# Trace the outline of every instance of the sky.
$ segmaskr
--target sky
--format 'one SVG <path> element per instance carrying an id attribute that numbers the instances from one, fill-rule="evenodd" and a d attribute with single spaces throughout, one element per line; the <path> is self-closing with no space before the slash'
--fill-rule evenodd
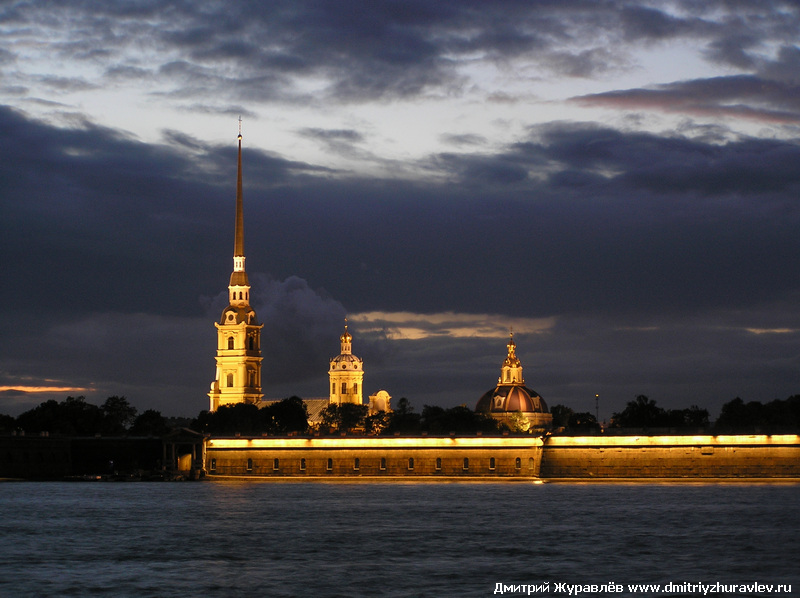
<path id="1" fill-rule="evenodd" d="M 0 4 L 0 411 L 14 416 L 44 401 L 82 395 L 95 404 L 122 394 L 140 411 L 153 408 L 169 416 L 193 416 L 208 407 L 207 393 L 215 372 L 216 328 L 232 266 L 238 120 L 242 117 L 245 243 L 252 302 L 263 327 L 263 391 L 267 399 L 326 397 L 328 360 L 338 354 L 345 316 L 353 336 L 353 352 L 364 360 L 364 395 L 383 389 L 413 405 L 471 406 L 496 383 L 512 329 L 527 385 L 549 402 L 608 418 L 642 393 L 666 408 L 706 407 L 714 420 L 723 404 L 736 397 L 764 402 L 800 393 L 800 10 L 798 2 L 688 0 L 675 2 L 467 0 L 221 2 L 11 0 Z"/>

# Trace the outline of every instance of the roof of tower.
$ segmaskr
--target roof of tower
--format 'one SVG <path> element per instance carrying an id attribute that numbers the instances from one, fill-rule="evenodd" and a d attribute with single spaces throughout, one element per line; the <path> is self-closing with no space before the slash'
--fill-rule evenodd
<path id="1" fill-rule="evenodd" d="M 237 177 L 236 204 L 235 239 L 234 256 L 244 256 L 244 235 L 243 212 L 242 170 L 242 146 L 241 123 L 241 118 L 239 122 L 240 129 L 238 137 L 238 154 Z"/>
<path id="2" fill-rule="evenodd" d="M 511 413 L 515 412 L 530 413 L 550 413 L 544 399 L 535 391 L 522 385 L 499 385 L 483 394 L 476 405 L 475 411 L 487 413 Z"/>

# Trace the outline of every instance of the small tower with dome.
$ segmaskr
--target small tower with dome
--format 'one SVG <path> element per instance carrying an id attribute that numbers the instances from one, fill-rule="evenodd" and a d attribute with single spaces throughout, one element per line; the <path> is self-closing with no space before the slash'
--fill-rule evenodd
<path id="1" fill-rule="evenodd" d="M 340 404 L 345 403 L 352 403 L 361 405 L 363 401 L 363 361 L 352 353 L 352 336 L 348 330 L 347 320 L 345 319 L 344 333 L 340 336 L 341 348 L 341 353 L 330 360 L 329 374 L 330 390 L 330 403 Z"/>
<path id="2" fill-rule="evenodd" d="M 542 433 L 552 428 L 552 417 L 543 398 L 531 389 L 525 386 L 521 363 L 516 354 L 516 345 L 511 332 L 507 347 L 507 356 L 501 367 L 501 373 L 496 387 L 486 392 L 479 400 L 475 411 L 485 413 L 506 424 L 513 430 L 528 431 L 536 433 Z"/>

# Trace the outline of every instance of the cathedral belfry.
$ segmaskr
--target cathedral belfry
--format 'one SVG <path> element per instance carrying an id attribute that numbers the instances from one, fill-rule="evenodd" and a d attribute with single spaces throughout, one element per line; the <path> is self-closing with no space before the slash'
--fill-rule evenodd
<path id="1" fill-rule="evenodd" d="M 330 388 L 329 402 L 339 404 L 346 403 L 363 404 L 363 361 L 352 353 L 352 336 L 348 331 L 346 319 L 344 332 L 340 337 L 341 353 L 330 360 L 329 374 Z"/>
<path id="2" fill-rule="evenodd" d="M 229 284 L 229 304 L 223 311 L 219 322 L 215 323 L 218 333 L 218 342 L 216 354 L 216 376 L 208 394 L 210 401 L 209 410 L 213 412 L 220 406 L 242 403 L 258 404 L 263 397 L 261 390 L 261 358 L 260 335 L 263 325 L 259 323 L 255 312 L 249 303 L 250 286 L 245 267 L 242 177 L 242 139 L 240 118 L 238 141 L 238 162 L 233 270 Z"/>

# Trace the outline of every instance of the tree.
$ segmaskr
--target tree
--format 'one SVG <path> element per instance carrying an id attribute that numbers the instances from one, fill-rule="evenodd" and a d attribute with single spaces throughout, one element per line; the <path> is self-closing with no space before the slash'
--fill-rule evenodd
<path id="1" fill-rule="evenodd" d="M 421 425 L 421 416 L 413 412 L 413 408 L 407 398 L 403 397 L 399 399 L 395 408 L 391 414 L 389 424 L 386 429 L 386 433 L 413 434 L 419 433 Z"/>
<path id="2" fill-rule="evenodd" d="M 391 413 L 384 411 L 380 411 L 372 415 L 367 416 L 364 421 L 365 432 L 369 435 L 378 436 L 388 429 L 391 419 Z"/>
<path id="3" fill-rule="evenodd" d="M 569 424 L 570 417 L 573 415 L 573 410 L 567 406 L 561 405 L 552 405 L 550 411 L 553 417 L 553 428 L 566 428 Z"/>
<path id="4" fill-rule="evenodd" d="M 342 404 L 330 403 L 322 412 L 322 426 L 344 432 L 363 426 L 368 413 L 369 405 L 358 405 L 354 403 L 340 403 Z"/>
<path id="5" fill-rule="evenodd" d="M 129 404 L 128 400 L 123 396 L 110 396 L 101 407 L 104 420 L 104 432 L 108 434 L 121 434 L 125 432 L 129 425 L 133 423 L 137 413 L 137 409 Z"/>
<path id="6" fill-rule="evenodd" d="M 166 418 L 163 417 L 159 411 L 148 409 L 138 416 L 134 421 L 129 433 L 136 436 L 162 436 L 166 434 L 170 431 L 170 427 L 167 422 Z"/>
<path id="7" fill-rule="evenodd" d="M 656 427 L 664 424 L 664 411 L 656 405 L 656 401 L 650 400 L 646 395 L 638 395 L 634 401 L 629 402 L 623 412 L 612 414 L 612 427 L 630 427 L 639 428 Z"/>
<path id="8" fill-rule="evenodd" d="M 260 418 L 266 424 L 266 428 L 270 433 L 283 435 L 294 432 L 303 433 L 307 431 L 308 427 L 308 413 L 306 405 L 300 397 L 294 396 L 279 401 L 261 409 Z"/>

